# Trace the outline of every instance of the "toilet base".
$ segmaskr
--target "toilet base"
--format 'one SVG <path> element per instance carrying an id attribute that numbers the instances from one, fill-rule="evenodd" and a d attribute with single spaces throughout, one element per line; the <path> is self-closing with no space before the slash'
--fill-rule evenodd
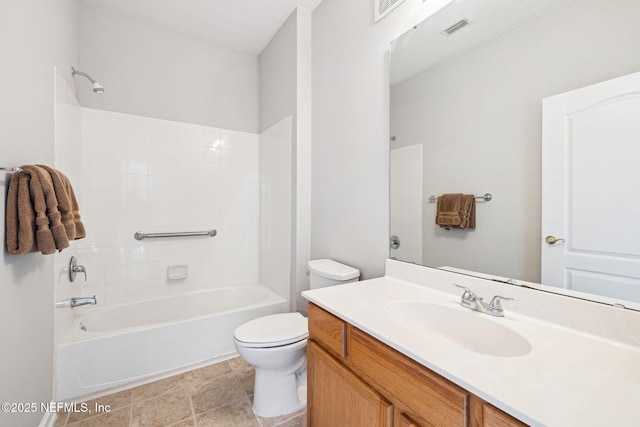
<path id="1" fill-rule="evenodd" d="M 306 361 L 298 372 L 286 373 L 271 369 L 262 369 L 256 368 L 255 375 L 254 398 L 253 409 L 256 415 L 263 417 L 274 417 L 293 413 L 306 407 Z"/>

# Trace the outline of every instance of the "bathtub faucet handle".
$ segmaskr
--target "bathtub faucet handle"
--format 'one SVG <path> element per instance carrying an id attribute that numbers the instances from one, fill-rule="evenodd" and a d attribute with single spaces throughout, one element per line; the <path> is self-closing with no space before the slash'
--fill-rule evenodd
<path id="1" fill-rule="evenodd" d="M 68 271 L 69 269 L 69 281 L 74 282 L 78 273 L 80 273 L 84 274 L 85 282 L 87 281 L 87 272 L 85 266 L 79 265 L 77 264 L 77 260 L 75 256 L 72 256 L 70 261 Z"/>

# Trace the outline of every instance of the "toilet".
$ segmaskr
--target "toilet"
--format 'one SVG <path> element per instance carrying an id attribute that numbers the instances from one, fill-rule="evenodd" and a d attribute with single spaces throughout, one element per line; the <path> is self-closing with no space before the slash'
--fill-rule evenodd
<path id="1" fill-rule="evenodd" d="M 252 320 L 241 325 L 234 331 L 234 341 L 238 354 L 248 363 L 255 367 L 255 377 L 253 410 L 256 414 L 263 417 L 273 417 L 291 413 L 306 407 L 306 348 L 308 336 L 307 318 L 297 312 L 269 315 Z M 356 269 L 329 259 L 308 261 L 310 289 L 315 289 L 358 281 L 360 272 Z"/>

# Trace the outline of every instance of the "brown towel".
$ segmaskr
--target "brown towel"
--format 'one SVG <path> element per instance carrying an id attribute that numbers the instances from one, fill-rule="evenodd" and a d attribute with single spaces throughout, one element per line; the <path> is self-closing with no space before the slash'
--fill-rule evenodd
<path id="1" fill-rule="evenodd" d="M 471 194 L 472 195 L 462 195 L 462 207 L 460 213 L 461 218 L 461 222 L 458 228 L 465 229 L 475 229 L 475 196 Z"/>
<path id="2" fill-rule="evenodd" d="M 59 174 L 64 182 L 71 205 L 74 223 L 76 232 L 75 237 L 76 240 L 86 237 L 86 230 L 80 216 L 79 212 L 79 208 L 76 196 L 72 186 L 69 180 L 63 173 L 58 171 Z"/>
<path id="3" fill-rule="evenodd" d="M 62 218 L 62 222 L 65 228 L 67 236 L 69 240 L 76 240 L 86 237 L 86 232 L 79 213 L 77 200 L 73 189 L 67 177 L 62 172 L 44 165 L 38 165 L 38 167 L 45 169 L 51 177 L 58 202 L 58 204 Z"/>
<path id="4" fill-rule="evenodd" d="M 44 254 L 53 254 L 56 250 L 61 250 L 69 247 L 69 239 L 67 236 L 65 228 L 61 221 L 61 215 L 58 209 L 58 204 L 51 176 L 47 171 L 39 167 L 31 165 L 21 166 L 22 170 L 31 175 L 30 185 L 31 197 L 36 214 L 36 243 L 39 250 Z"/>
<path id="5" fill-rule="evenodd" d="M 58 171 L 45 165 L 36 165 L 45 170 L 50 175 L 57 200 L 63 226 L 64 226 L 66 234 L 69 240 L 75 239 L 76 234 L 76 230 L 74 222 L 74 216 L 72 210 L 71 203 L 68 196 L 66 187 Z"/>
<path id="6" fill-rule="evenodd" d="M 436 224 L 445 229 L 457 228 L 464 229 L 475 228 L 475 195 L 464 195 L 460 193 L 453 193 L 451 194 L 444 194 L 438 197 L 437 201 Z"/>
<path id="7" fill-rule="evenodd" d="M 6 237 L 7 249 L 9 253 L 15 255 L 38 251 L 35 240 L 35 219 L 36 215 L 31 203 L 30 194 L 30 175 L 23 172 L 16 172 L 11 177 L 7 196 L 6 209 Z"/>
<path id="8" fill-rule="evenodd" d="M 86 232 L 79 215 L 77 201 L 69 180 L 60 172 L 52 168 L 42 165 L 25 165 L 20 168 L 24 171 L 15 173 L 11 178 L 7 196 L 6 219 L 6 240 L 8 252 L 12 254 L 21 254 L 39 251 L 45 254 L 52 254 L 59 250 L 69 247 L 69 240 L 82 238 L 86 236 Z"/>
<path id="9" fill-rule="evenodd" d="M 459 226 L 462 221 L 460 215 L 460 211 L 462 200 L 462 193 L 456 193 L 454 194 L 443 194 L 437 198 L 437 204 L 436 223 L 442 227 L 447 228 Z"/>

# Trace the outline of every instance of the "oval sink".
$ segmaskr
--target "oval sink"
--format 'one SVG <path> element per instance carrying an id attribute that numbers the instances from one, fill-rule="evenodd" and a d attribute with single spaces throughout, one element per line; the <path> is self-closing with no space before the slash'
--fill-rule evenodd
<path id="1" fill-rule="evenodd" d="M 490 319 L 482 317 L 488 315 L 476 312 L 461 310 L 451 307 L 417 301 L 401 301 L 388 304 L 385 309 L 389 316 L 397 322 L 416 331 L 424 331 L 450 343 L 454 344 L 466 350 L 481 354 L 503 357 L 516 357 L 528 354 L 531 350 L 530 344 L 524 337 L 510 329 Z"/>

